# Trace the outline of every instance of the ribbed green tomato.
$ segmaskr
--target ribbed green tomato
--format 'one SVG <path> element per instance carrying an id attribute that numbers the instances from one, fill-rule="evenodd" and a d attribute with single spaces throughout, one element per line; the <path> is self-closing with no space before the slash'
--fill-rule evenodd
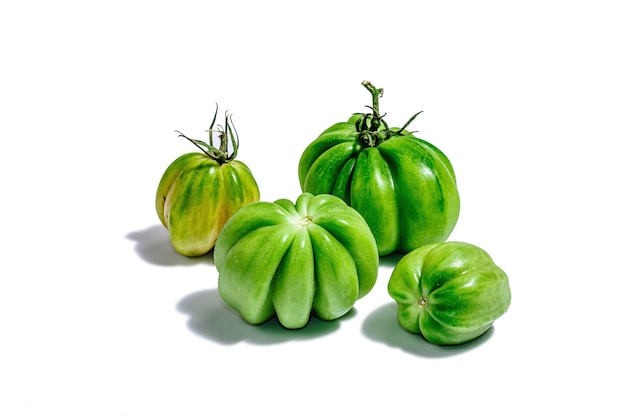
<path id="1" fill-rule="evenodd" d="M 326 130 L 304 150 L 299 163 L 299 180 L 302 191 L 315 194 L 326 193 L 336 195 L 358 211 L 366 220 L 376 239 L 380 255 L 386 255 L 394 252 L 405 253 L 425 244 L 443 242 L 449 237 L 458 219 L 460 208 L 460 200 L 453 168 L 445 154 L 433 145 L 413 135 L 404 129 L 417 115 L 413 116 L 403 128 L 389 128 L 378 112 L 378 96 L 383 92 L 364 81 L 374 100 L 373 114 L 356 114 L 346 122 L 337 123 Z"/>
<path id="2" fill-rule="evenodd" d="M 366 295 L 373 287 L 377 277 L 379 260 L 375 240 L 362 216 L 336 196 L 304 193 L 294 203 L 285 199 L 269 202 L 256 202 L 242 208 L 227 222 L 218 239 L 214 251 L 214 262 L 219 273 L 218 290 L 223 300 L 249 323 L 259 324 L 275 316 L 284 327 L 293 329 L 305 327 L 312 313 L 324 320 L 335 320 L 350 311 L 356 301 Z"/>
<path id="3" fill-rule="evenodd" d="M 156 210 L 161 223 L 169 230 L 171 243 L 177 252 L 190 257 L 203 255 L 213 249 L 219 233 L 228 219 L 240 208 L 250 203 L 258 201 L 260 197 L 258 186 L 249 168 L 242 162 L 235 160 L 238 144 L 238 140 L 227 115 L 225 131 L 220 132 L 221 145 L 219 150 L 212 146 L 212 137 L 209 144 L 180 135 L 191 141 L 203 151 L 184 154 L 171 163 L 164 173 L 157 188 L 156 199 Z M 232 143 L 233 150 L 231 154 L 227 153 L 228 138 Z"/>
<path id="4" fill-rule="evenodd" d="M 446 242 L 444 243 L 426 245 L 407 254 L 400 260 L 393 271 L 388 284 L 388 292 L 398 305 L 398 319 L 401 326 L 413 333 L 421 334 L 431 343 L 441 345 L 451 345 L 464 343 L 472 340 L 486 332 L 492 325 L 494 321 L 506 312 L 511 302 L 511 293 L 507 276 L 484 250 L 472 244 L 461 242 Z"/>

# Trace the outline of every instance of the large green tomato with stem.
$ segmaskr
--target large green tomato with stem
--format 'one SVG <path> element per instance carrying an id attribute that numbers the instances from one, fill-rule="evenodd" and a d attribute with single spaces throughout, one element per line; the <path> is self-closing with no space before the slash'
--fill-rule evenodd
<path id="1" fill-rule="evenodd" d="M 209 130 L 209 143 L 189 138 L 179 132 L 179 136 L 189 140 L 202 151 L 184 154 L 172 162 L 164 172 L 158 186 L 156 196 L 156 211 L 161 222 L 169 231 L 172 245 L 177 252 L 190 257 L 206 254 L 214 247 L 217 237 L 227 220 L 240 208 L 250 203 L 258 201 L 260 197 L 259 190 L 255 179 L 247 165 L 235 159 L 239 145 L 239 139 L 230 116 L 226 115 L 224 130 L 214 128 L 217 113 L 217 109 Z M 213 146 L 213 132 L 219 133 L 220 148 Z M 232 148 L 229 154 L 228 147 L 229 140 Z"/>
<path id="2" fill-rule="evenodd" d="M 446 242 L 423 246 L 405 255 L 398 263 L 393 271 L 388 284 L 388 292 L 398 305 L 398 320 L 401 326 L 411 332 L 421 334 L 431 343 L 441 345 L 451 345 L 469 342 L 489 330 L 495 320 L 506 312 L 511 302 L 511 293 L 507 275 L 482 248 L 463 242 Z"/>
<path id="3" fill-rule="evenodd" d="M 298 171 L 301 189 L 312 194 L 326 193 L 336 195 L 358 211 L 366 220 L 376 239 L 380 256 L 395 252 L 406 253 L 422 245 L 446 241 L 455 226 L 460 212 L 460 202 L 454 170 L 449 160 L 444 153 L 432 144 L 413 135 L 405 129 L 419 113 L 415 115 L 401 128 L 390 128 L 380 114 L 378 102 L 383 90 L 375 88 L 369 81 L 363 81 L 364 85 L 373 96 L 372 114 L 355 114 L 348 121 L 335 124 L 320 134 L 304 151 L 300 159 Z"/>
<path id="4" fill-rule="evenodd" d="M 323 320 L 334 320 L 346 314 L 356 301 L 371 291 L 377 278 L 379 261 L 375 239 L 362 216 L 336 196 L 304 193 L 293 203 L 285 198 L 272 202 L 255 202 L 240 209 L 226 224 L 218 238 L 214 251 L 214 262 L 219 273 L 218 290 L 223 300 L 249 323 L 259 324 L 275 316 L 284 327 L 292 329 L 304 327 L 313 313 Z"/>

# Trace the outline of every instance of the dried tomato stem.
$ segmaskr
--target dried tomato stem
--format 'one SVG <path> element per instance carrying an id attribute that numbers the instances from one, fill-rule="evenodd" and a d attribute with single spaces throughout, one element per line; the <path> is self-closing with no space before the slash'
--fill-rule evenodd
<path id="1" fill-rule="evenodd" d="M 187 137 L 179 131 L 175 131 L 179 136 L 188 140 L 201 150 L 204 153 L 211 158 L 222 164 L 235 159 L 236 158 L 239 145 L 239 140 L 237 132 L 232 122 L 232 115 L 225 114 L 225 120 L 224 127 L 218 126 L 214 128 L 219 106 L 216 105 L 216 110 L 209 129 L 205 132 L 209 132 L 209 143 Z M 213 134 L 215 132 L 218 134 L 220 141 L 219 149 L 213 145 Z M 228 142 L 231 141 L 232 152 L 228 155 Z"/>

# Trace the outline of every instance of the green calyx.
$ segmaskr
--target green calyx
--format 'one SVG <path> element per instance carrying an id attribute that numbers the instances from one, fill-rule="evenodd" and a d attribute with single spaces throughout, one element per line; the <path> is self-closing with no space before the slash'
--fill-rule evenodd
<path id="1" fill-rule="evenodd" d="M 232 121 L 232 116 L 226 112 L 225 117 L 224 128 L 220 125 L 215 126 L 218 111 L 218 107 L 216 104 L 216 110 L 211 125 L 207 131 L 209 134 L 209 143 L 187 137 L 179 131 L 175 131 L 179 136 L 188 140 L 201 150 L 208 156 L 221 164 L 234 160 L 236 158 L 239 145 L 239 138 Z M 217 133 L 220 143 L 219 148 L 215 147 L 213 143 L 213 133 Z M 231 145 L 232 150 L 229 154 L 228 147 L 229 140 Z"/>
<path id="2" fill-rule="evenodd" d="M 364 146 L 374 147 L 395 136 L 402 136 L 408 133 L 404 131 L 409 125 L 421 112 L 421 111 L 412 116 L 401 129 L 391 129 L 383 118 L 386 114 L 381 115 L 379 111 L 379 99 L 383 94 L 383 89 L 376 88 L 370 81 L 363 81 L 362 85 L 369 91 L 372 96 L 372 106 L 365 106 L 372 110 L 372 113 L 356 113 L 359 117 L 355 123 L 359 139 Z"/>

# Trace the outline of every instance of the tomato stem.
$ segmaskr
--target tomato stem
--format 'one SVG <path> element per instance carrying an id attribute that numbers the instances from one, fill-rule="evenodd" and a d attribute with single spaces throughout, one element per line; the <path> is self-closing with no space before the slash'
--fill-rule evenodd
<path id="1" fill-rule="evenodd" d="M 361 117 L 357 120 L 356 125 L 359 135 L 359 139 L 365 146 L 374 147 L 379 145 L 380 143 L 388 138 L 390 133 L 389 127 L 383 118 L 386 115 L 381 115 L 379 111 L 379 98 L 382 97 L 383 89 L 375 87 L 370 81 L 363 81 L 361 84 L 369 91 L 372 97 L 372 106 L 365 106 L 372 110 L 372 114 L 361 114 Z"/>
<path id="2" fill-rule="evenodd" d="M 372 106 L 365 106 L 372 110 L 371 114 L 361 113 L 356 122 L 356 127 L 359 134 L 360 141 L 366 146 L 374 147 L 387 140 L 393 138 L 391 137 L 406 135 L 405 130 L 421 112 L 416 113 L 406 122 L 402 128 L 391 130 L 384 119 L 386 114 L 381 115 L 379 109 L 379 99 L 383 94 L 384 89 L 375 87 L 370 81 L 363 81 L 361 84 L 369 91 L 372 96 Z"/>
<path id="3" fill-rule="evenodd" d="M 232 116 L 225 112 L 225 120 L 224 127 L 219 125 L 214 128 L 218 111 L 218 107 L 216 103 L 216 109 L 210 126 L 207 131 L 209 134 L 209 143 L 190 138 L 176 130 L 180 137 L 187 139 L 197 147 L 204 153 L 211 158 L 222 164 L 235 159 L 236 158 L 239 145 L 239 139 L 238 134 L 232 122 Z M 218 135 L 220 142 L 219 148 L 215 147 L 213 143 L 213 134 L 215 131 Z M 228 144 L 229 140 L 233 151 L 228 155 Z"/>
<path id="4" fill-rule="evenodd" d="M 372 94 L 372 106 L 371 108 L 374 113 L 374 116 L 379 116 L 379 98 L 382 97 L 384 90 L 376 88 L 370 81 L 364 80 L 361 84 Z"/>

